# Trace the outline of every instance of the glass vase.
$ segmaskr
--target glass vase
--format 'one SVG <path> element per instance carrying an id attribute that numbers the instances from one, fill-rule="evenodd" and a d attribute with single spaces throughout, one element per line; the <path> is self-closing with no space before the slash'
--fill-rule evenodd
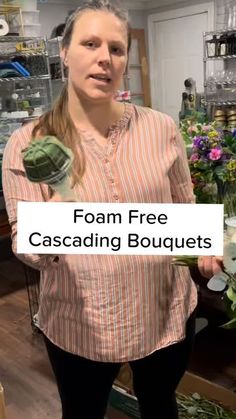
<path id="1" fill-rule="evenodd" d="M 217 181 L 216 179 L 217 191 L 217 203 L 220 204 L 224 204 L 224 214 L 225 218 L 227 218 L 236 216 L 236 184 L 232 183 L 224 182 L 222 180 L 218 179 Z"/>

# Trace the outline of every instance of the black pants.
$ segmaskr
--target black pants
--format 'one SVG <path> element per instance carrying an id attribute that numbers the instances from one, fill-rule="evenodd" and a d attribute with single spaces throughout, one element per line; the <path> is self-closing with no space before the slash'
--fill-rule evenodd
<path id="1" fill-rule="evenodd" d="M 45 336 L 45 341 L 50 361 L 56 378 L 62 405 L 63 419 L 103 419 L 106 411 L 109 394 L 113 383 L 121 367 L 121 363 L 111 363 L 92 361 L 69 353 L 62 350 L 53 344 Z M 142 419 L 177 419 L 178 415 L 175 394 L 176 388 L 186 369 L 190 353 L 193 345 L 195 330 L 195 311 L 187 321 L 186 328 L 186 339 L 163 349 L 157 351 L 146 357 L 129 363 L 133 372 L 133 380 L 134 390 L 138 400 Z"/>

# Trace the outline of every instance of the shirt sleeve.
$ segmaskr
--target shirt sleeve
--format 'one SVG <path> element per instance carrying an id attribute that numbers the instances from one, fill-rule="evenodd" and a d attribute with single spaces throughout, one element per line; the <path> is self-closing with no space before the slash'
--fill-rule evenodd
<path id="1" fill-rule="evenodd" d="M 34 184 L 27 179 L 24 168 L 22 158 L 22 150 L 27 147 L 31 137 L 30 129 L 23 127 L 13 133 L 11 137 L 8 141 L 4 151 L 2 167 L 3 192 L 9 221 L 11 227 L 12 249 L 15 255 L 24 263 L 35 269 L 42 270 L 51 266 L 57 266 L 59 258 L 52 255 L 22 254 L 17 254 L 17 205 L 18 201 L 42 202 L 49 200 L 49 189 L 46 185 Z"/>
<path id="2" fill-rule="evenodd" d="M 180 132 L 173 121 L 173 129 L 171 137 L 172 146 L 174 147 L 175 151 L 176 157 L 172 166 L 169 172 L 170 185 L 172 197 L 174 203 L 195 203 L 195 196 L 193 192 L 193 188 L 190 171 L 188 163 L 186 150 L 182 136 Z"/>

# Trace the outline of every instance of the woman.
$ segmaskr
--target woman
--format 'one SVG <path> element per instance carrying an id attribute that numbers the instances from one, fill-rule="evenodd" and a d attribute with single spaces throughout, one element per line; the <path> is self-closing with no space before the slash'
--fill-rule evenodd
<path id="1" fill-rule="evenodd" d="M 174 419 L 178 417 L 175 395 L 175 390 L 185 370 L 193 342 L 195 310 L 197 302 L 197 293 L 187 269 L 170 265 L 170 258 L 165 256 L 71 255 L 50 256 L 49 255 L 16 255 L 27 264 L 41 270 L 41 284 L 39 316 L 40 327 L 44 335 L 47 349 L 57 382 L 62 404 L 63 419 L 100 419 L 104 417 L 110 390 L 122 363 L 129 362 L 133 372 L 133 383 L 143 419 Z M 62 58 L 68 70 L 68 82 L 55 106 L 35 124 L 29 124 L 16 131 L 8 142 L 4 155 L 3 170 L 6 205 L 12 229 L 13 248 L 16 253 L 17 221 L 17 201 L 42 201 L 59 200 L 46 185 L 31 184 L 26 178 L 22 162 L 22 150 L 26 148 L 32 138 L 52 133 L 73 150 L 75 157 L 73 172 L 74 189 L 80 200 L 87 202 L 164 202 L 193 203 L 194 199 L 189 171 L 182 139 L 171 118 L 156 111 L 114 101 L 114 95 L 119 86 L 127 65 L 130 36 L 126 15 L 106 0 L 96 0 L 80 6 L 67 22 L 62 42 Z M 207 262 L 207 274 L 211 274 L 216 259 L 209 258 L 200 264 L 203 273 Z"/>

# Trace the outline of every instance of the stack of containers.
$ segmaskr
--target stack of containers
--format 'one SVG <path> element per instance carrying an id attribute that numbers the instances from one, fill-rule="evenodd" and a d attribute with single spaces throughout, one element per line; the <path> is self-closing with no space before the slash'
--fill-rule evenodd
<path id="1" fill-rule="evenodd" d="M 222 128 L 226 126 L 227 122 L 227 119 L 226 114 L 224 109 L 219 109 L 217 110 L 216 110 L 214 115 L 214 119 L 216 122 L 217 127 L 222 127 Z"/>
<path id="2" fill-rule="evenodd" d="M 236 107 L 232 108 L 227 110 L 227 114 L 228 128 L 233 129 L 235 129 L 236 127 Z"/>
<path id="3" fill-rule="evenodd" d="M 41 26 L 39 22 L 39 10 L 37 10 L 37 0 L 8 0 L 10 5 L 19 6 L 21 9 L 24 33 L 22 33 L 22 29 L 20 19 L 20 15 L 15 19 L 11 28 L 12 31 L 19 33 L 19 35 L 29 37 L 37 37 L 41 35 Z"/>

